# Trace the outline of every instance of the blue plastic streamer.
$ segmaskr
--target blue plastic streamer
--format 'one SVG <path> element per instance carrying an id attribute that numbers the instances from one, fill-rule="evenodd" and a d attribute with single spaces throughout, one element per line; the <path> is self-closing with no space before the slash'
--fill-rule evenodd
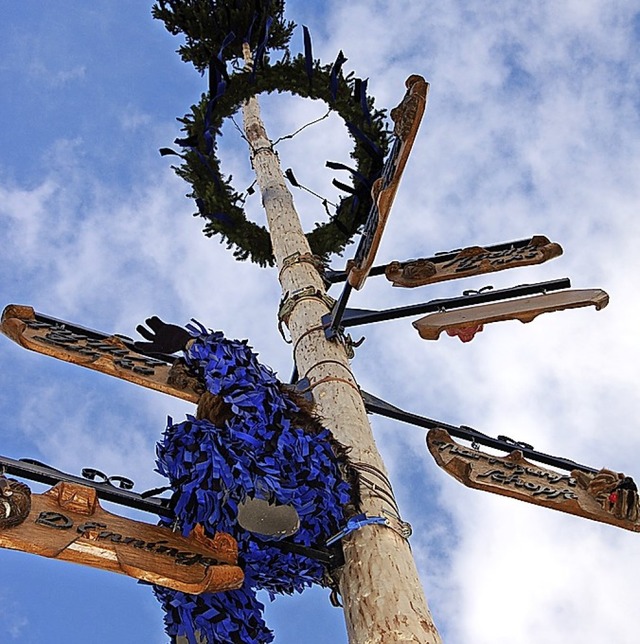
<path id="1" fill-rule="evenodd" d="M 243 41 L 245 43 L 250 43 L 253 31 L 253 28 L 255 23 L 258 18 L 259 17 L 257 12 L 254 12 L 252 19 L 252 20 L 246 33 L 244 36 Z"/>
<path id="2" fill-rule="evenodd" d="M 313 63 L 312 46 L 310 34 L 309 29 L 303 25 L 304 52 L 305 58 L 305 69 L 310 83 L 312 82 L 313 72 Z"/>
<path id="3" fill-rule="evenodd" d="M 369 125 L 371 122 L 371 117 L 367 97 L 367 93 L 368 79 L 364 79 L 360 85 L 360 96 L 359 96 L 361 107 L 366 121 Z"/>
<path id="4" fill-rule="evenodd" d="M 330 89 L 331 95 L 334 101 L 336 100 L 338 88 L 338 76 L 340 72 L 343 65 L 347 60 L 342 51 L 339 51 L 338 55 L 331 69 L 330 76 Z"/>
<path id="5" fill-rule="evenodd" d="M 373 157 L 381 160 L 384 155 L 380 148 L 354 124 L 348 121 L 344 121 L 351 134 L 362 142 L 367 149 L 368 153 Z"/>
<path id="6" fill-rule="evenodd" d="M 357 189 L 352 186 L 350 186 L 341 182 L 336 179 L 332 179 L 332 184 L 337 188 L 341 190 L 350 194 L 355 194 L 357 193 Z"/>
<path id="7" fill-rule="evenodd" d="M 235 33 L 232 31 L 227 34 L 222 43 L 217 56 L 220 61 L 224 63 L 223 55 L 224 49 L 234 41 L 236 37 Z M 226 64 L 224 64 L 224 72 L 226 75 Z"/>
<path id="8" fill-rule="evenodd" d="M 277 503 L 293 505 L 300 518 L 300 529 L 293 540 L 307 546 L 324 543 L 344 525 L 344 506 L 350 502 L 350 488 L 342 478 L 338 459 L 332 448 L 330 431 L 319 426 L 313 431 L 298 426 L 290 420 L 301 410 L 285 392 L 273 372 L 259 362 L 246 341 L 227 340 L 221 333 L 206 332 L 195 320 L 187 328 L 196 340 L 185 353 L 185 361 L 206 385 L 209 392 L 220 396 L 233 412 L 232 417 L 216 426 L 209 420 L 190 417 L 177 424 L 170 419 L 162 440 L 157 445 L 157 470 L 168 478 L 174 491 L 171 501 L 185 535 L 200 523 L 209 535 L 221 530 L 230 534 L 238 541 L 239 562 L 245 573 L 245 584 L 237 591 L 194 596 L 156 587 L 156 594 L 164 608 L 167 633 L 173 637 L 180 635 L 195 643 L 195 632 L 200 632 L 207 642 L 239 642 L 250 644 L 265 644 L 274 640 L 262 617 L 263 606 L 256 599 L 255 590 L 266 589 L 272 598 L 281 593 L 301 592 L 307 586 L 323 583 L 325 568 L 318 562 L 302 555 L 286 552 L 243 530 L 237 523 L 238 504 L 247 498 L 269 494 Z"/>
<path id="9" fill-rule="evenodd" d="M 210 165 L 205 155 L 197 147 L 197 136 L 191 136 L 183 139 L 175 139 L 175 143 L 193 152 L 198 158 L 214 181 L 217 189 L 220 190 L 222 186 L 218 174 Z M 206 132 L 205 134 L 205 141 L 206 139 Z M 164 150 L 169 150 L 165 148 Z"/>
<path id="10" fill-rule="evenodd" d="M 324 164 L 329 168 L 339 170 L 345 170 L 351 173 L 355 180 L 363 185 L 368 188 L 371 186 L 371 180 L 367 177 L 353 168 L 342 163 L 336 162 L 328 161 Z"/>
<path id="11" fill-rule="evenodd" d="M 267 16 L 265 23 L 264 32 L 263 38 L 256 49 L 254 54 L 253 65 L 253 69 L 251 75 L 251 80 L 255 79 L 255 75 L 257 71 L 257 67 L 259 62 L 261 61 L 267 46 L 271 24 L 272 24 L 273 20 L 271 16 Z"/>

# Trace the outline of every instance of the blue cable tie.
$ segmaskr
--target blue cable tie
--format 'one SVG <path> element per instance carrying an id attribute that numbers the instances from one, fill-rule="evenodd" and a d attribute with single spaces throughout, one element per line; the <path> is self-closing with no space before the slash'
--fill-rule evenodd
<path id="1" fill-rule="evenodd" d="M 326 545 L 330 546 L 343 538 L 352 532 L 366 525 L 387 525 L 388 521 L 385 517 L 379 516 L 368 517 L 365 513 L 361 513 L 352 517 L 347 521 L 347 525 L 343 529 L 327 540 Z"/>

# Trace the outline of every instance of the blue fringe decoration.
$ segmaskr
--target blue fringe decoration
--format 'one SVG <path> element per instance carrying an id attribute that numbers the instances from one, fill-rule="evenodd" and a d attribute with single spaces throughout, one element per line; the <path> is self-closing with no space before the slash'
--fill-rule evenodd
<path id="1" fill-rule="evenodd" d="M 301 410 L 284 391 L 274 373 L 260 362 L 245 341 L 228 340 L 219 332 L 212 333 L 189 327 L 196 340 L 186 352 L 185 361 L 200 377 L 211 394 L 221 397 L 231 410 L 230 418 L 216 427 L 210 420 L 189 417 L 177 425 L 170 419 L 162 440 L 157 446 L 157 470 L 169 479 L 174 491 L 172 501 L 185 536 L 200 522 L 210 536 L 219 531 L 230 533 L 238 541 L 240 565 L 245 572 L 245 585 L 238 591 L 193 596 L 157 587 L 155 593 L 164 606 L 167 632 L 170 636 L 182 635 L 195 644 L 194 632 L 199 631 L 208 644 L 216 642 L 240 642 L 244 644 L 265 644 L 274 640 L 262 617 L 263 606 L 256 599 L 255 590 L 267 590 L 272 600 L 276 594 L 298 592 L 315 583 L 322 584 L 325 572 L 324 565 L 305 556 L 286 552 L 243 530 L 237 523 L 237 505 L 248 497 L 270 498 L 281 504 L 291 504 L 300 515 L 300 529 L 293 540 L 307 546 L 322 544 L 344 524 L 344 508 L 351 500 L 349 485 L 342 478 L 338 459 L 331 446 L 331 433 L 324 427 L 312 432 L 295 425 L 291 419 Z"/>
<path id="2" fill-rule="evenodd" d="M 340 72 L 343 65 L 347 60 L 342 51 L 339 51 L 338 55 L 331 69 L 330 76 L 330 91 L 334 102 L 336 100 L 338 88 L 338 76 Z"/>
<path id="3" fill-rule="evenodd" d="M 303 26 L 303 34 L 305 58 L 305 69 L 310 83 L 312 82 L 313 72 L 313 59 L 311 38 L 309 30 L 306 26 Z"/>

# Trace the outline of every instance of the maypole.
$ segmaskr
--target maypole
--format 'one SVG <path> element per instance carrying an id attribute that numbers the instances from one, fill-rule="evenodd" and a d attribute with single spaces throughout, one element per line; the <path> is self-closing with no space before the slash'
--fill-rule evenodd
<path id="1" fill-rule="evenodd" d="M 347 447 L 352 465 L 375 480 L 378 490 L 360 486 L 360 511 L 369 517 L 385 517 L 385 523 L 372 523 L 355 530 L 343 539 L 345 565 L 337 572 L 349 639 L 351 643 L 416 642 L 427 644 L 441 641 L 430 614 L 407 540 L 406 527 L 401 522 L 384 464 L 376 446 L 358 385 L 352 373 L 345 345 L 327 340 L 321 320 L 331 309 L 322 278 L 315 265 L 276 154 L 262 122 L 257 98 L 251 96 L 243 107 L 245 133 L 250 147 L 252 160 L 266 213 L 283 295 L 281 315 L 289 330 L 294 349 L 294 360 L 299 373 L 309 379 L 319 415 L 338 441 Z M 251 62 L 249 48 L 245 45 L 245 62 Z"/>

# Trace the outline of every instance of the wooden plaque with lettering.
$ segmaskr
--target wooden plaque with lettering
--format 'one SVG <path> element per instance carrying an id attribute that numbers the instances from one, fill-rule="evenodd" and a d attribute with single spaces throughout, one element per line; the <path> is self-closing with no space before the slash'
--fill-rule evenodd
<path id="1" fill-rule="evenodd" d="M 207 593 L 238 589 L 242 585 L 244 577 L 242 570 L 237 566 L 237 543 L 229 534 L 217 533 L 214 538 L 207 538 L 199 525 L 188 537 L 184 537 L 168 528 L 144 523 L 112 514 L 101 508 L 94 489 L 76 484 L 61 482 L 43 494 L 30 494 L 30 502 L 20 506 L 24 512 L 18 525 L 12 515 L 20 511 L 16 500 L 30 491 L 26 485 L 9 479 L 13 489 L 10 496 L 0 495 L 0 512 L 5 518 L 0 520 L 0 546 L 6 548 L 85 565 L 127 575 L 137 579 L 191 594 Z"/>
<path id="2" fill-rule="evenodd" d="M 427 441 L 428 448 L 438 465 L 465 486 L 513 498 L 533 504 L 586 518 L 640 533 L 640 521 L 638 515 L 638 495 L 636 486 L 630 478 L 618 473 L 604 469 L 593 475 L 575 470 L 568 474 L 563 474 L 527 461 L 519 449 L 504 457 L 495 456 L 456 443 L 444 429 L 433 429 L 428 432 Z"/>
<path id="3" fill-rule="evenodd" d="M 383 170 L 383 176 L 376 180 L 372 188 L 373 203 L 355 258 L 347 265 L 349 285 L 357 289 L 362 288 L 373 264 L 398 186 L 418 131 L 426 107 L 429 85 L 422 76 L 412 75 L 405 82 L 407 90 L 401 103 L 390 112 L 394 125 L 395 142 Z"/>
<path id="4" fill-rule="evenodd" d="M 608 305 L 609 297 L 605 291 L 598 289 L 586 289 L 584 290 L 567 290 L 510 300 L 430 314 L 412 323 L 422 338 L 428 340 L 437 340 L 442 332 L 446 330 L 449 335 L 457 335 L 464 341 L 471 340 L 476 333 L 482 330 L 483 324 L 516 319 L 524 323 L 529 322 L 544 313 L 594 305 L 597 311 Z"/>
<path id="5" fill-rule="evenodd" d="M 442 258 L 418 259 L 404 262 L 394 261 L 385 267 L 385 276 L 396 287 L 412 288 L 443 281 L 469 277 L 519 267 L 543 263 L 561 255 L 563 251 L 560 245 L 552 242 L 545 236 L 537 235 L 525 242 L 505 248 L 495 249 L 478 246 L 469 247 L 459 251 L 452 257 L 453 252 Z"/>
<path id="6" fill-rule="evenodd" d="M 79 327 L 35 312 L 31 306 L 9 305 L 3 311 L 0 326 L 2 333 L 24 348 L 129 381 L 135 384 L 159 391 L 192 402 L 197 403 L 204 389 L 201 383 L 187 373 L 180 360 L 173 363 L 147 356 L 134 350 L 131 341 L 126 341 L 121 337 Z"/>

